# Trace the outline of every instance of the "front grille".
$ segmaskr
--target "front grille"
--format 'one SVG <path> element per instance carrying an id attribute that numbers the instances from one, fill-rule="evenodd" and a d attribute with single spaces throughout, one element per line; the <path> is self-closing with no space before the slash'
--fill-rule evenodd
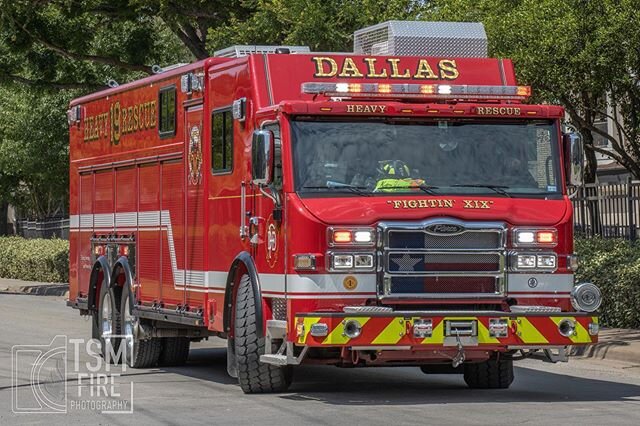
<path id="1" fill-rule="evenodd" d="M 500 254 L 496 253 L 433 253 L 391 252 L 388 257 L 388 263 L 387 268 L 389 272 L 401 274 L 420 274 L 436 272 L 474 271 L 491 272 L 500 272 L 501 268 L 500 262 L 501 258 Z"/>
<path id="2" fill-rule="evenodd" d="M 380 291 L 382 297 L 422 297 L 426 298 L 447 297 L 457 298 L 476 297 L 495 297 L 504 294 L 505 272 L 505 236 L 506 228 L 503 223 L 491 222 L 463 222 L 451 219 L 434 219 L 419 223 L 380 223 L 382 238 L 382 284 Z"/>
<path id="3" fill-rule="evenodd" d="M 496 232 L 473 232 L 471 231 L 455 235 L 444 235 L 440 236 L 431 234 L 424 232 L 420 232 L 401 230 L 390 230 L 388 238 L 389 246 L 394 248 L 433 249 L 494 249 L 500 246 L 500 242 L 501 235 Z"/>
<path id="4" fill-rule="evenodd" d="M 448 277 L 391 277 L 391 292 L 395 294 L 429 294 L 433 295 L 446 294 L 473 294 L 477 293 L 486 294 L 494 294 L 498 292 L 498 280 L 493 277 Z"/>

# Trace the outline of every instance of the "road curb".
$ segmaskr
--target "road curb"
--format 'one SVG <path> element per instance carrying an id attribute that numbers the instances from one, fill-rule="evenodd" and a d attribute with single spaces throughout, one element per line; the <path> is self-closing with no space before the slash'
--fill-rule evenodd
<path id="1" fill-rule="evenodd" d="M 598 343 L 584 347 L 572 347 L 570 352 L 573 357 L 580 358 L 590 358 L 602 360 L 610 360 L 636 364 L 640 364 L 640 330 L 626 329 L 603 329 L 600 334 Z"/>
<path id="2" fill-rule="evenodd" d="M 30 295 L 53 296 L 68 296 L 68 292 L 69 288 L 68 284 L 60 283 L 48 283 L 32 282 L 9 279 L 0 279 L 0 294 L 23 294 Z"/>

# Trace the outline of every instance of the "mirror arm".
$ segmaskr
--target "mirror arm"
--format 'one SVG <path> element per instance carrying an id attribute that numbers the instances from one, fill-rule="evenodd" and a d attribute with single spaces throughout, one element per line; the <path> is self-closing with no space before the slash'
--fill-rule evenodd
<path id="1" fill-rule="evenodd" d="M 274 210 L 281 210 L 282 205 L 280 195 L 275 188 L 273 184 L 269 184 L 266 188 L 262 185 L 259 185 L 259 190 L 264 196 L 268 198 L 274 202 Z M 276 216 L 274 214 L 274 219 Z"/>

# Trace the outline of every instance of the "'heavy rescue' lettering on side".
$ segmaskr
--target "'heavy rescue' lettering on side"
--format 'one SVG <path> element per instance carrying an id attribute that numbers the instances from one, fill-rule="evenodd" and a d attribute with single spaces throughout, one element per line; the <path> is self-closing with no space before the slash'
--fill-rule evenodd
<path id="1" fill-rule="evenodd" d="M 119 144 L 122 135 L 128 134 L 155 128 L 157 123 L 157 115 L 156 100 L 146 102 L 124 107 L 117 101 L 111 104 L 108 112 L 85 117 L 84 122 L 84 142 L 89 142 L 105 138 L 108 138 L 111 143 L 115 145 Z"/>
<path id="2" fill-rule="evenodd" d="M 383 61 L 373 57 L 362 58 L 362 63 L 358 63 L 351 57 L 337 58 L 341 61 L 340 65 L 333 57 L 312 57 L 315 67 L 314 78 L 331 78 L 336 76 L 341 78 L 402 79 L 433 80 L 456 80 L 459 75 L 455 59 L 442 59 L 437 62 L 429 63 L 428 59 L 420 59 L 415 67 L 409 68 L 401 66 L 401 58 L 388 58 Z"/>

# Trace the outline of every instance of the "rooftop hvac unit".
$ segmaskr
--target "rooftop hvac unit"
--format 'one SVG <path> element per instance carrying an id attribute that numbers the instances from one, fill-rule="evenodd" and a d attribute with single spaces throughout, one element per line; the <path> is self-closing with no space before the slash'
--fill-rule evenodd
<path id="1" fill-rule="evenodd" d="M 256 53 L 262 54 L 263 53 L 276 53 L 276 49 L 287 49 L 291 53 L 307 53 L 311 51 L 308 46 L 278 46 L 256 45 L 236 45 L 221 50 L 215 51 L 213 56 L 218 57 L 236 58 Z"/>
<path id="2" fill-rule="evenodd" d="M 418 56 L 453 57 L 487 57 L 487 37 L 482 23 L 460 22 L 393 21 L 389 21 L 355 31 L 354 36 L 354 54 L 371 55 Z"/>

